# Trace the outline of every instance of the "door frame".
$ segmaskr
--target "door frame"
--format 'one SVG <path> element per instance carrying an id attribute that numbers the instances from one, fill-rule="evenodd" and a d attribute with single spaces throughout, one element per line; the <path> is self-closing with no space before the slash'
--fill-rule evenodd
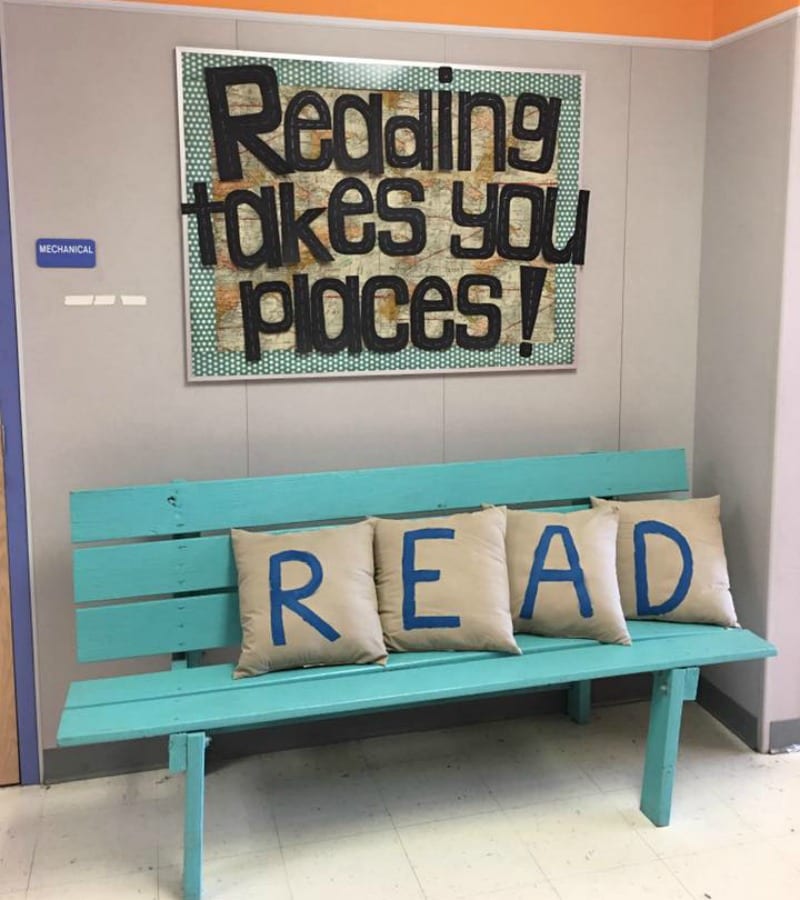
<path id="1" fill-rule="evenodd" d="M 40 782 L 40 770 L 29 560 L 28 532 L 22 426 L 19 360 L 14 286 L 3 78 L 0 58 L 0 413 L 4 429 L 6 497 L 11 610 L 21 784 L 35 784 Z"/>

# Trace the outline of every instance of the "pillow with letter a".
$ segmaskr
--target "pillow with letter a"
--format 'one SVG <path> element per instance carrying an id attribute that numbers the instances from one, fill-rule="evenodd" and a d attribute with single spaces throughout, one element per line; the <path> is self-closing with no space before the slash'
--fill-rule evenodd
<path id="1" fill-rule="evenodd" d="M 610 508 L 563 514 L 508 509 L 506 541 L 512 610 L 515 631 L 542 635 L 593 639 L 607 643 L 631 644 L 621 605 L 616 569 L 617 513 Z"/>
<path id="2" fill-rule="evenodd" d="M 408 520 L 375 519 L 375 544 L 376 578 L 380 616 L 387 646 L 393 650 L 412 651 L 435 650 L 481 650 L 520 653 L 513 636 L 505 552 L 505 509 L 492 508 L 477 512 Z"/>
<path id="3" fill-rule="evenodd" d="M 626 617 L 713 624 L 736 627 L 738 623 L 731 595 L 720 521 L 720 497 L 699 499 L 635 501 L 609 501 L 592 498 L 592 506 L 618 509 L 619 515 L 617 561 L 621 598 Z"/>
<path id="4" fill-rule="evenodd" d="M 241 655 L 233 677 L 256 675 L 270 671 L 308 666 L 379 662 L 385 663 L 387 654 L 382 635 L 374 583 L 373 526 L 369 521 L 352 525 L 279 535 L 232 529 L 231 535 L 238 576 L 241 621 L 243 633 Z"/>

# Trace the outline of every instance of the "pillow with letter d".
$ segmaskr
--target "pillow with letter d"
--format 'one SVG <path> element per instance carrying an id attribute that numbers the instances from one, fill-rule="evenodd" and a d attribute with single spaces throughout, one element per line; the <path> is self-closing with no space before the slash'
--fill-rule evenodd
<path id="1" fill-rule="evenodd" d="M 509 509 L 506 540 L 512 611 L 515 631 L 542 635 L 593 639 L 607 643 L 631 644 L 621 605 L 616 569 L 617 513 L 611 508 L 561 514 Z"/>
<path id="2" fill-rule="evenodd" d="M 375 519 L 375 544 L 376 578 L 380 616 L 387 646 L 394 650 L 416 651 L 431 650 L 476 650 L 499 651 L 516 654 L 520 652 L 513 637 L 505 549 L 505 509 L 491 508 L 484 511 L 410 520 Z"/>
<path id="3" fill-rule="evenodd" d="M 592 505 L 599 508 L 610 507 L 619 511 L 617 567 L 623 608 L 627 617 L 713 624 L 734 627 L 738 625 L 731 595 L 720 521 L 720 497 L 702 499 L 635 501 L 609 501 L 592 498 Z"/>
<path id="4" fill-rule="evenodd" d="M 231 535 L 238 576 L 241 621 L 243 634 L 241 654 L 233 677 L 256 675 L 269 671 L 307 666 L 378 662 L 386 661 L 374 583 L 373 528 L 369 521 L 353 525 L 280 535 L 232 529 Z"/>

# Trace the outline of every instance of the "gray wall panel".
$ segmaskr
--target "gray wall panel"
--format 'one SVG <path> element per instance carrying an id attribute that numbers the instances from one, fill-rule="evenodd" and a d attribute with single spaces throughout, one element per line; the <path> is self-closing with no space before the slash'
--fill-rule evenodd
<path id="1" fill-rule="evenodd" d="M 768 28 L 711 51 L 702 259 L 697 374 L 694 492 L 699 495 L 722 493 L 723 525 L 734 596 L 742 625 L 766 632 L 775 416 L 776 365 L 780 316 L 794 40 L 794 22 Z M 763 703 L 763 665 L 756 676 L 739 666 L 726 666 L 708 674 L 713 683 L 744 708 L 760 717 Z"/>
<path id="2" fill-rule="evenodd" d="M 443 461 L 442 427 L 443 381 L 441 377 L 383 377 L 368 379 L 358 377 L 333 380 L 315 380 L 250 384 L 247 391 L 248 405 L 250 475 L 273 473 L 400 465 Z"/>
<path id="3" fill-rule="evenodd" d="M 708 52 L 636 48 L 632 52 L 631 102 L 627 194 L 621 412 L 621 447 L 625 449 L 685 446 L 691 459 L 694 431 L 694 407 L 702 209 L 699 202 L 703 189 Z"/>
<path id="4" fill-rule="evenodd" d="M 578 278 L 577 315 L 577 371 L 542 374 L 458 375 L 448 377 L 445 384 L 445 443 L 447 459 L 468 459 L 484 457 L 610 449 L 618 447 L 623 260 L 630 49 L 620 47 L 462 36 L 447 38 L 447 61 L 454 63 L 580 70 L 586 73 L 586 86 L 582 151 L 582 186 L 591 190 L 586 266 Z M 483 419 L 486 427 L 475 427 Z"/>
<path id="5" fill-rule="evenodd" d="M 239 476 L 246 470 L 246 414 L 244 385 L 186 385 L 184 374 L 184 319 L 180 228 L 174 48 L 179 43 L 234 47 L 235 29 L 231 21 L 10 5 L 6 9 L 9 121 L 15 198 L 15 236 L 19 261 L 18 301 L 20 309 L 39 674 L 40 708 L 43 746 L 52 746 L 67 682 L 95 670 L 75 664 L 67 494 L 71 489 L 177 478 Z M 43 236 L 96 237 L 99 263 L 96 270 L 36 269 L 33 242 Z M 65 293 L 145 294 L 147 307 L 64 307 Z"/>
<path id="6" fill-rule="evenodd" d="M 797 593 L 800 582 L 800 555 L 797 551 L 797 512 L 800 502 L 800 405 L 797 398 L 800 380 L 800 258 L 797 249 L 800 244 L 800 71 L 797 49 L 800 24 L 795 22 L 792 107 L 790 115 L 792 124 L 789 148 L 787 203 L 777 388 L 769 593 L 766 627 L 767 637 L 778 645 L 779 656 L 767 663 L 765 690 L 765 727 L 769 727 L 770 746 L 779 748 L 795 742 L 800 720 L 800 617 L 797 613 Z"/>

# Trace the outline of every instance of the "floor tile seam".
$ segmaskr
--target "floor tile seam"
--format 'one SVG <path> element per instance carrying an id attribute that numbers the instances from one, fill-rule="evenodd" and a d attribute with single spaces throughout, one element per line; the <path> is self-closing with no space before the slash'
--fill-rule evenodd
<path id="1" fill-rule="evenodd" d="M 661 859 L 653 859 L 645 862 L 633 863 L 628 862 L 618 866 L 582 872 L 575 875 L 568 875 L 548 879 L 550 885 L 559 897 L 559 900 L 564 900 L 562 893 L 558 889 L 557 882 L 566 880 L 569 878 L 590 877 L 600 874 L 619 871 L 630 868 L 635 865 L 651 866 L 655 863 L 659 864 L 673 880 L 678 887 L 683 891 L 687 898 L 694 898 L 695 896 L 680 880 L 675 873 L 668 868 Z"/>
<path id="2" fill-rule="evenodd" d="M 743 839 L 735 839 L 710 846 L 705 847 L 696 853 L 682 851 L 680 852 L 660 852 L 653 847 L 652 849 L 656 852 L 657 857 L 664 862 L 671 859 L 675 859 L 699 855 L 715 850 L 722 850 L 734 847 L 742 847 L 757 843 L 763 842 L 764 837 L 754 832 Z"/>
<path id="3" fill-rule="evenodd" d="M 26 883 L 25 892 L 26 896 L 31 887 L 31 883 L 36 856 L 40 844 L 42 832 L 41 820 L 36 830 L 33 846 L 31 853 L 30 861 L 28 865 L 28 875 Z"/>
<path id="4" fill-rule="evenodd" d="M 411 822 L 404 825 L 399 824 L 396 818 L 392 813 L 384 791 L 380 781 L 376 776 L 375 772 L 371 771 L 367 773 L 372 783 L 381 799 L 385 811 L 388 816 L 394 830 L 399 835 L 399 829 L 401 828 L 427 824 L 431 822 L 446 821 L 457 818 L 463 818 L 475 813 L 469 812 L 462 816 L 450 816 L 440 819 L 426 820 L 422 822 Z"/>
<path id="5" fill-rule="evenodd" d="M 292 887 L 289 871 L 284 854 L 283 849 L 279 844 L 277 848 L 283 870 L 284 880 L 289 896 L 290 900 L 294 900 L 295 893 Z"/>
<path id="6" fill-rule="evenodd" d="M 625 832 L 634 834 L 641 845 L 647 852 L 651 854 L 651 858 L 643 862 L 643 864 L 648 864 L 662 860 L 656 853 L 636 831 L 627 820 L 622 812 L 616 809 L 613 811 L 623 824 Z M 543 874 L 549 881 L 553 881 L 553 876 L 547 875 L 546 871 L 529 842 L 519 837 L 522 842 L 531 857 L 532 857 Z M 618 865 L 597 867 L 592 867 L 587 871 L 594 872 L 612 871 L 617 869 L 624 868 L 633 863 L 627 862 Z M 514 824 L 509 821 L 511 827 Z"/>
<path id="7" fill-rule="evenodd" d="M 536 867 L 539 871 L 541 879 L 549 883 L 550 880 L 544 869 L 533 853 L 527 842 L 519 835 L 511 819 L 508 814 L 509 811 L 501 806 L 499 811 L 504 823 L 512 834 L 514 839 L 519 845 L 524 852 L 533 862 Z"/>
<path id="8" fill-rule="evenodd" d="M 420 896 L 426 900 L 430 900 L 430 895 L 425 889 L 420 875 L 410 856 L 407 848 L 402 838 L 399 828 L 395 825 L 394 830 L 395 835 L 404 857 L 412 873 L 420 892 Z"/>
<path id="9" fill-rule="evenodd" d="M 763 838 L 769 838 L 776 837 L 779 835 L 767 834 L 761 831 L 759 831 L 750 824 L 750 820 L 746 819 L 742 813 L 737 808 L 731 804 L 728 804 L 731 811 L 743 825 L 750 829 L 756 837 Z"/>
<path id="10" fill-rule="evenodd" d="M 346 839 L 359 838 L 379 834 L 398 832 L 396 827 L 392 822 L 390 825 L 382 827 L 371 827 L 368 829 L 362 829 L 358 831 L 349 831 L 341 833 L 337 833 L 335 837 L 325 837 L 320 839 L 293 841 L 285 843 L 279 839 L 279 847 L 283 853 L 284 850 L 292 850 L 299 847 L 312 847 L 318 845 L 333 843 L 340 840 Z"/>
<path id="11" fill-rule="evenodd" d="M 708 856 L 710 854 L 717 852 L 722 852 L 738 847 L 747 847 L 755 844 L 759 844 L 771 847 L 772 842 L 769 838 L 762 838 L 755 841 L 748 841 L 737 844 L 733 844 L 711 848 L 705 848 L 695 853 L 686 853 L 673 856 L 660 858 L 660 861 L 664 863 L 671 872 L 680 880 L 680 876 L 674 870 L 672 865 L 680 860 L 690 860 Z M 777 852 L 776 848 L 772 847 Z"/>
<path id="12" fill-rule="evenodd" d="M 66 881 L 63 880 L 63 870 L 73 868 L 68 865 L 50 871 L 53 875 L 62 874 L 61 878 L 51 882 L 48 878 L 45 882 L 29 885 L 27 892 L 30 893 L 47 889 L 54 890 L 60 887 L 76 887 L 93 880 L 110 882 L 133 875 L 145 874 L 149 872 L 156 873 L 158 867 L 145 865 L 126 869 L 109 874 L 87 878 L 83 876 L 74 880 L 70 879 Z"/>
<path id="13" fill-rule="evenodd" d="M 153 798 L 119 801 L 111 803 L 81 804 L 83 812 L 101 815 L 125 809 L 151 807 L 157 812 L 159 804 L 164 801 Z M 75 815 L 75 809 L 63 809 L 47 813 L 45 807 L 39 817 L 43 823 L 57 818 Z"/>

